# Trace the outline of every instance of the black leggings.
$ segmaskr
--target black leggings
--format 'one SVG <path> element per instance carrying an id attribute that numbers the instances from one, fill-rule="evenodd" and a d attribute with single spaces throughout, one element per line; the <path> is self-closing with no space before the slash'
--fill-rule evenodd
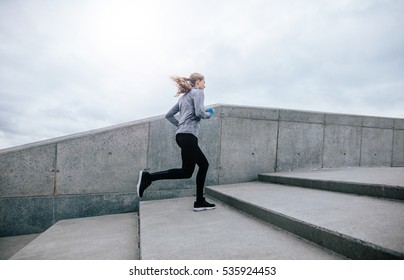
<path id="1" fill-rule="evenodd" d="M 209 165 L 208 161 L 198 145 L 198 138 L 192 134 L 182 133 L 176 134 L 176 141 L 181 150 L 182 164 L 182 168 L 176 169 L 172 169 L 151 174 L 151 180 L 154 181 L 166 179 L 180 179 L 191 178 L 195 169 L 195 164 L 199 167 L 196 179 L 197 197 L 198 202 L 203 199 L 203 193 L 206 176 L 208 169 Z"/>

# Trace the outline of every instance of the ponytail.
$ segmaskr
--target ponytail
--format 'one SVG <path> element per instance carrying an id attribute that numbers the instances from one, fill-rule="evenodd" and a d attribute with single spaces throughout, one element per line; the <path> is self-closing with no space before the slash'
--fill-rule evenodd
<path id="1" fill-rule="evenodd" d="M 177 84 L 177 90 L 176 97 L 182 94 L 184 94 L 188 92 L 192 89 L 192 85 L 190 83 L 189 79 L 184 77 L 174 76 L 169 77 Z"/>
<path id="2" fill-rule="evenodd" d="M 190 75 L 190 78 L 181 77 L 177 76 L 173 76 L 169 77 L 177 84 L 177 90 L 176 97 L 182 94 L 185 94 L 191 90 L 195 85 L 198 80 L 203 80 L 204 78 L 205 77 L 201 74 L 197 73 L 194 73 Z"/>

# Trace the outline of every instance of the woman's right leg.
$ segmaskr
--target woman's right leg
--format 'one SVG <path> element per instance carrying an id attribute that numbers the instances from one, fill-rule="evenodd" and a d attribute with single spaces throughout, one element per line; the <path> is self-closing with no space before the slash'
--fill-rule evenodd
<path id="1" fill-rule="evenodd" d="M 178 145 L 181 149 L 182 168 L 175 169 L 171 169 L 159 172 L 151 173 L 151 181 L 154 181 L 166 179 L 180 179 L 191 178 L 194 171 L 197 159 L 198 144 L 198 140 L 194 135 L 190 134 L 176 134 L 176 141 Z"/>

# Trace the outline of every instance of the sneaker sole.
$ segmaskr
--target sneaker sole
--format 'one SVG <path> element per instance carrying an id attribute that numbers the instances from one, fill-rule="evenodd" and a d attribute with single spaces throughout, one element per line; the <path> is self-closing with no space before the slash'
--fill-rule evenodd
<path id="1" fill-rule="evenodd" d="M 139 176 L 138 182 L 137 185 L 137 193 L 138 197 L 140 197 L 139 190 L 140 192 L 140 187 L 142 179 L 143 171 L 140 171 Z"/>
<path id="2" fill-rule="evenodd" d="M 212 210 L 216 208 L 217 207 L 202 207 L 200 208 L 194 208 L 193 210 L 194 212 L 198 212 L 208 210 Z"/>

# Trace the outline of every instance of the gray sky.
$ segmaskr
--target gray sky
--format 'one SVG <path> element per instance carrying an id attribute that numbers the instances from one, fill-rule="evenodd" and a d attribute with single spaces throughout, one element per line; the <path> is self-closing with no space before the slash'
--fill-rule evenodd
<path id="1" fill-rule="evenodd" d="M 173 74 L 187 76 L 193 72 L 200 72 L 206 76 L 205 105 L 220 103 L 404 118 L 404 1 L 398 0 L 248 0 L 208 1 L 150 0 L 72 0 L 68 1 L 48 0 L 0 0 L 0 149 L 136 120 L 166 113 L 175 102 L 175 87 L 168 77 Z"/>

